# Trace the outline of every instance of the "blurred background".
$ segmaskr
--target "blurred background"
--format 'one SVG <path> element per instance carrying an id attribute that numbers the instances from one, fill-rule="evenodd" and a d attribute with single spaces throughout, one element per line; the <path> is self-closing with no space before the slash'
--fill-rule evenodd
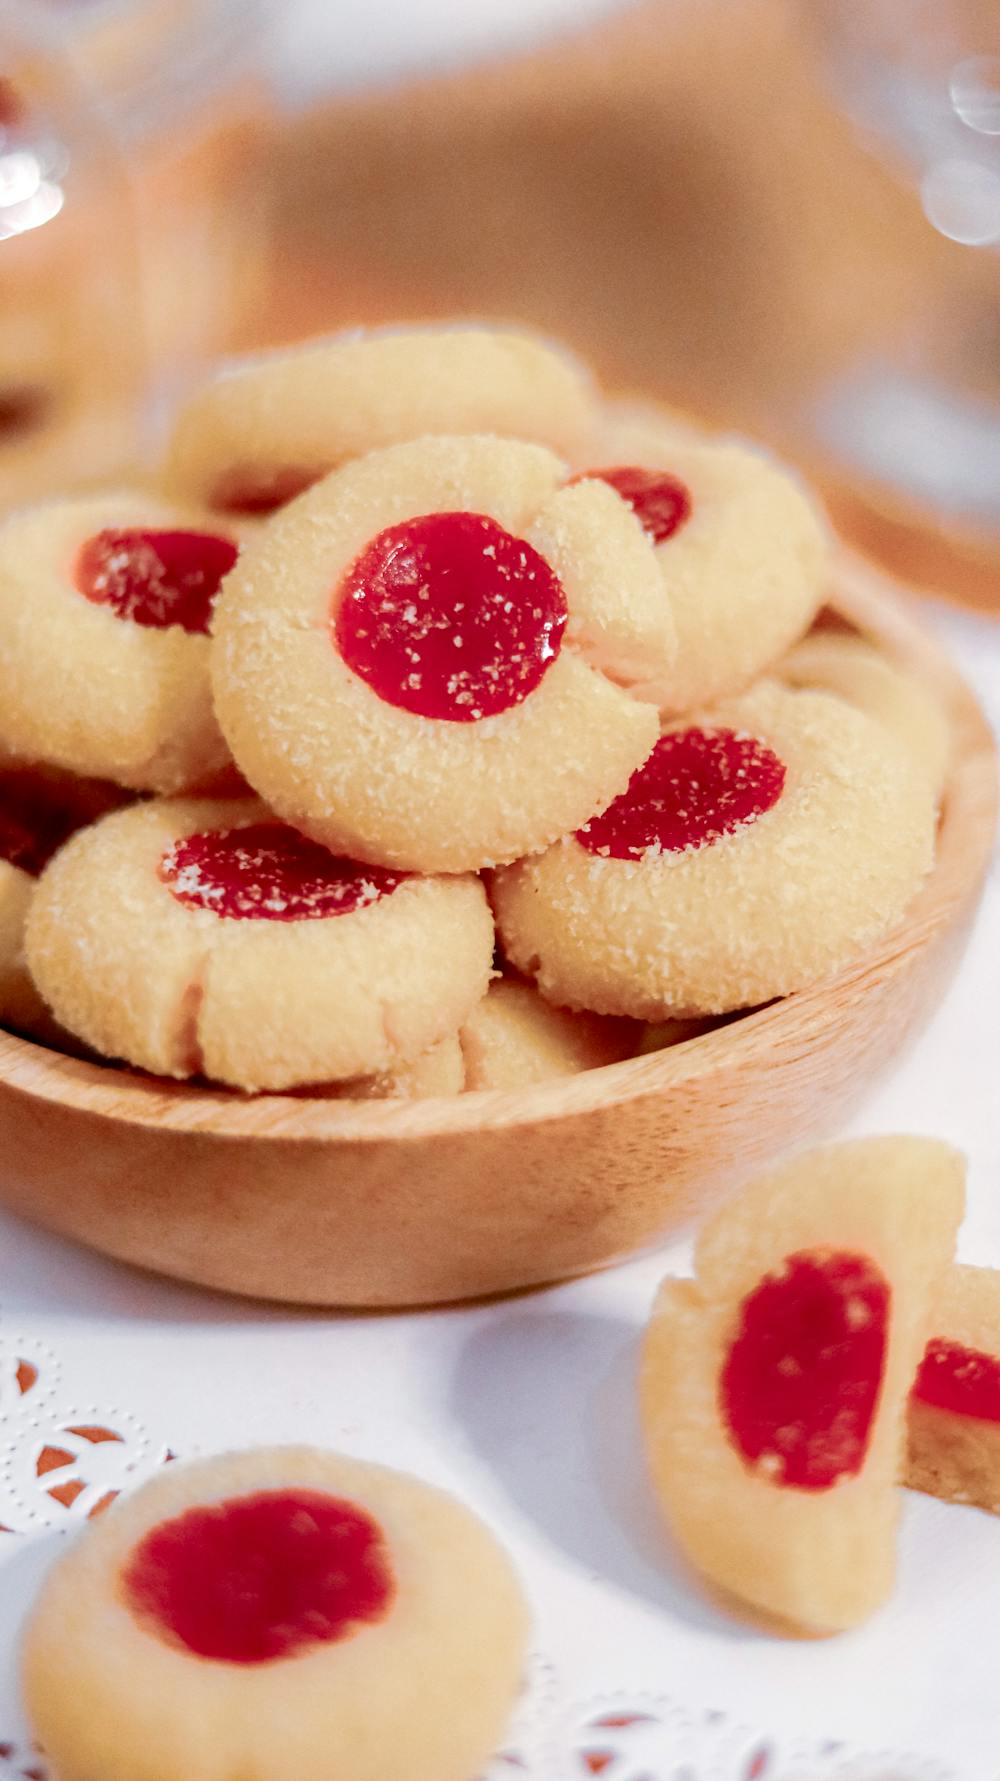
<path id="1" fill-rule="evenodd" d="M 962 601 L 1000 607 L 1000 0 L 483 0 L 462 9 L 440 0 L 0 0 L 0 501 L 137 471 L 170 397 L 214 357 L 358 323 L 461 315 L 525 321 L 567 338 L 616 390 L 647 392 L 710 422 L 768 439 L 819 479 L 842 527 L 897 572 Z"/>

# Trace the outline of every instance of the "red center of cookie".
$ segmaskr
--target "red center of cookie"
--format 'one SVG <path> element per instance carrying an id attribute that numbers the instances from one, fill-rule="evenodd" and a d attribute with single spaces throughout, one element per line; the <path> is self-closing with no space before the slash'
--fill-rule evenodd
<path id="1" fill-rule="evenodd" d="M 86 541 L 77 560 L 75 576 L 77 589 L 94 603 L 107 605 L 119 617 L 148 628 L 182 627 L 187 633 L 207 633 L 221 582 L 237 560 L 237 546 L 228 538 L 192 531 L 148 529 L 105 529 Z"/>
<path id="2" fill-rule="evenodd" d="M 658 544 L 673 536 L 688 519 L 692 511 L 692 498 L 685 484 L 678 478 L 667 473 L 634 466 L 621 466 L 587 471 L 584 476 L 602 480 L 614 488 L 632 509 L 647 534 Z M 575 482 L 584 479 L 576 476 Z"/>
<path id="3" fill-rule="evenodd" d="M 0 859 L 7 861 L 33 876 L 39 874 L 57 850 L 86 817 L 80 803 L 30 769 L 13 768 L 0 773 Z"/>
<path id="4" fill-rule="evenodd" d="M 192 1509 L 151 1529 L 133 1551 L 121 1575 L 125 1599 L 133 1614 L 169 1641 L 202 1657 L 237 1664 L 255 1664 L 291 1657 L 318 1645 L 336 1642 L 385 1617 L 395 1591 L 383 1534 L 375 1521 L 357 1505 L 314 1490 L 290 1489 L 263 1492 Z"/>
<path id="5" fill-rule="evenodd" d="M 738 1327 L 720 1377 L 720 1410 L 731 1440 L 743 1458 L 777 1484 L 822 1491 L 861 1471 L 882 1381 L 890 1291 L 887 1281 L 867 1257 L 843 1252 L 820 1250 L 793 1254 L 742 1301 Z"/>
<path id="6" fill-rule="evenodd" d="M 326 475 L 326 467 L 298 465 L 268 467 L 247 465 L 235 466 L 220 474 L 212 488 L 209 503 L 213 510 L 237 516 L 256 517 L 274 513 Z"/>
<path id="7" fill-rule="evenodd" d="M 759 739 L 727 729 L 707 730 L 695 727 L 661 736 L 645 763 L 633 773 L 626 791 L 576 833 L 576 839 L 591 853 L 623 860 L 638 860 L 649 852 L 677 852 L 710 844 L 773 808 L 783 790 L 787 771 L 779 758 Z"/>
<path id="8" fill-rule="evenodd" d="M 334 626 L 336 643 L 347 665 L 387 703 L 425 717 L 465 723 L 503 712 L 523 701 L 537 686 L 558 653 L 568 613 L 561 585 L 546 561 L 525 541 L 507 532 L 491 518 L 474 513 L 448 512 L 427 515 L 384 530 L 363 551 L 342 583 Z"/>
<path id="9" fill-rule="evenodd" d="M 264 821 L 226 830 L 198 832 L 176 842 L 163 856 L 160 875 L 178 900 L 190 907 L 208 909 L 223 917 L 290 921 L 328 918 L 362 909 L 395 890 L 405 874 L 339 857 L 285 825 Z"/>
<path id="10" fill-rule="evenodd" d="M 919 1371 L 913 1394 L 920 1401 L 941 1409 L 985 1421 L 1000 1422 L 1000 1360 L 989 1354 L 939 1337 L 929 1343 Z"/>

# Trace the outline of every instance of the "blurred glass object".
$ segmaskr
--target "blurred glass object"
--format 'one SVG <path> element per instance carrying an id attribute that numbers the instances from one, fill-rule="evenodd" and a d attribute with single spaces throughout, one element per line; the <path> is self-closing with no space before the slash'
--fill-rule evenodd
<path id="1" fill-rule="evenodd" d="M 811 418 L 820 442 L 869 478 L 896 485 L 904 497 L 926 504 L 930 519 L 995 535 L 1000 548 L 1000 0 L 818 0 L 815 6 L 835 95 L 872 148 L 891 161 L 916 192 L 929 228 L 981 259 L 964 281 L 938 292 L 937 303 L 914 325 L 908 317 L 890 346 L 841 373 L 821 390 Z"/>
<path id="2" fill-rule="evenodd" d="M 45 491 L 120 474 L 133 457 L 143 364 L 133 227 L 125 169 L 109 134 L 60 53 L 57 37 L 33 13 L 6 0 L 0 2 L 0 510 Z"/>
<path id="3" fill-rule="evenodd" d="M 286 100 L 297 106 L 343 91 L 465 68 L 489 58 L 531 48 L 565 32 L 578 32 L 588 24 L 623 5 L 628 0 L 479 0 L 475 5 L 458 6 L 450 0 L 370 0 L 363 8 L 351 8 L 330 0 L 287 0 L 272 9 L 272 49 L 275 77 Z"/>
<path id="4" fill-rule="evenodd" d="M 155 390 L 167 389 L 189 376 L 199 361 L 225 350 L 251 330 L 269 243 L 270 159 L 274 111 L 265 75 L 268 21 L 273 11 L 267 0 L 38 0 L 126 158 L 132 185 L 139 244 L 143 306 Z"/>

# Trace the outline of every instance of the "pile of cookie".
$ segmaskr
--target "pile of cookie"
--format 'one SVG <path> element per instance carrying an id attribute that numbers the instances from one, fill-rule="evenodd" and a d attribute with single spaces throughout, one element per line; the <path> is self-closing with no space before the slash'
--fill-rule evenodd
<path id="1" fill-rule="evenodd" d="M 0 750 L 0 1019 L 160 1075 L 204 1078 L 242 1090 L 414 1096 L 511 1086 L 614 1061 L 716 1017 L 807 987 L 843 966 L 898 922 L 930 868 L 948 745 L 946 724 L 931 695 L 846 629 L 815 627 L 829 593 L 828 540 L 819 510 L 794 477 L 757 451 L 602 403 L 585 372 L 566 353 L 525 334 L 458 327 L 385 331 L 317 343 L 238 365 L 192 397 L 179 415 L 155 487 L 91 494 L 16 513 L 0 531 Z"/>

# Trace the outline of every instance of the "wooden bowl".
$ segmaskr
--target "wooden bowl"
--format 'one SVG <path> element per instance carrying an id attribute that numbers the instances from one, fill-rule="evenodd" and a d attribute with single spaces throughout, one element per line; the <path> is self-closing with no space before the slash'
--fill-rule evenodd
<path id="1" fill-rule="evenodd" d="M 0 1200 L 26 1217 L 132 1264 L 229 1292 L 304 1304 L 381 1307 L 455 1300 L 521 1288 L 603 1267 L 658 1241 L 794 1142 L 833 1126 L 933 1011 L 957 963 L 987 869 L 997 812 L 996 755 L 988 727 L 968 687 L 876 575 L 846 557 L 838 568 L 834 603 L 840 614 L 935 686 L 954 720 L 955 745 L 934 870 L 899 929 L 836 977 L 665 1051 L 516 1092 L 492 1091 L 417 1103 L 353 1103 L 275 1096 L 247 1099 L 76 1060 L 0 1033 Z"/>

